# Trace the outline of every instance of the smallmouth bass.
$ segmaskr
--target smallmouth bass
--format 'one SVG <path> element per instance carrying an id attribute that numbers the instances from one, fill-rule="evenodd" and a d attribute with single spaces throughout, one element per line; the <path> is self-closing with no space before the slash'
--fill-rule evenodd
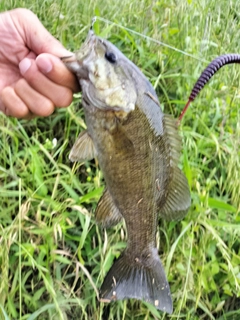
<path id="1" fill-rule="evenodd" d="M 67 57 L 62 59 L 65 64 L 78 78 L 82 91 L 82 103 L 84 110 L 87 130 L 81 133 L 70 152 L 70 160 L 75 161 L 83 161 L 97 157 L 105 179 L 106 188 L 98 204 L 95 215 L 97 223 L 104 227 L 110 227 L 116 224 L 124 217 L 126 225 L 128 238 L 126 248 L 110 269 L 100 289 L 100 299 L 105 302 L 129 298 L 144 300 L 152 304 L 158 309 L 172 314 L 173 305 L 168 282 L 158 254 L 156 243 L 156 235 L 159 216 L 165 219 L 179 219 L 185 216 L 190 206 L 190 194 L 187 180 L 178 167 L 181 145 L 181 141 L 178 134 L 176 122 L 168 116 L 163 114 L 156 94 L 151 84 L 138 68 L 129 60 L 111 43 L 98 37 L 90 30 L 86 39 L 79 51 L 71 57 Z"/>

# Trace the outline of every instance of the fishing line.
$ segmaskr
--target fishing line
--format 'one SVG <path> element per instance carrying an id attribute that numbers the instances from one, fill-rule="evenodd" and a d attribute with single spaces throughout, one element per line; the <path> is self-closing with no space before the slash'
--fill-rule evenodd
<path id="1" fill-rule="evenodd" d="M 142 34 L 129 28 L 123 26 L 112 21 L 97 16 L 93 18 L 92 26 L 97 19 L 106 23 L 114 25 L 118 27 L 126 30 L 134 34 L 153 42 L 166 47 L 170 49 L 197 60 L 201 62 L 207 63 L 208 65 L 204 70 L 201 75 L 198 79 L 189 97 L 187 102 L 178 119 L 178 125 L 179 125 L 190 104 L 196 97 L 205 85 L 216 72 L 222 67 L 227 64 L 240 63 L 240 54 L 227 54 L 220 56 L 216 58 L 210 63 L 204 59 L 199 58 L 182 50 L 178 49 L 160 41 L 150 37 Z"/>
<path id="2" fill-rule="evenodd" d="M 129 28 L 123 26 L 119 24 L 101 17 L 97 16 L 93 18 L 96 20 L 94 21 L 99 20 L 108 24 L 111 24 L 116 26 L 122 29 L 124 29 L 128 31 L 145 39 L 158 44 L 166 47 L 179 53 L 181 53 L 192 58 L 201 62 L 208 63 L 210 62 L 208 60 L 202 59 L 184 51 L 180 49 L 174 47 L 165 43 L 150 37 L 133 30 Z"/>

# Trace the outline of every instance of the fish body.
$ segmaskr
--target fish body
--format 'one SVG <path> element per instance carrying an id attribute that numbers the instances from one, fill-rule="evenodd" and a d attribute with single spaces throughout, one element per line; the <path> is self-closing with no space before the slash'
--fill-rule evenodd
<path id="1" fill-rule="evenodd" d="M 157 96 L 151 84 L 138 68 L 119 51 L 113 44 L 96 36 L 93 31 L 89 31 L 88 36 L 81 48 L 74 56 L 63 60 L 69 69 L 78 77 L 82 91 L 82 103 L 84 108 L 87 131 L 81 133 L 70 153 L 70 159 L 74 161 L 88 160 L 97 156 L 106 184 L 106 188 L 98 204 L 96 211 L 96 221 L 104 227 L 110 227 L 116 224 L 124 217 L 128 237 L 126 249 L 114 263 L 107 275 L 100 290 L 100 298 L 105 301 L 133 298 L 150 302 L 158 309 L 170 313 L 172 312 L 172 301 L 168 282 L 157 251 L 156 236 L 159 216 L 168 219 L 180 219 L 186 214 L 190 205 L 190 195 L 187 181 L 178 166 L 181 143 L 177 130 L 176 123 L 168 116 L 164 115 L 160 107 Z"/>

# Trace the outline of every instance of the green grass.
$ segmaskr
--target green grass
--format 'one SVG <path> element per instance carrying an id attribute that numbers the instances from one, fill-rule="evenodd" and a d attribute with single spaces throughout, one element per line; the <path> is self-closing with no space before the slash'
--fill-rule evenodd
<path id="1" fill-rule="evenodd" d="M 216 74 L 189 109 L 180 128 L 183 139 L 182 165 L 191 187 L 192 205 L 188 215 L 180 222 L 160 222 L 158 235 L 161 258 L 169 279 L 174 305 L 173 316 L 164 315 L 152 306 L 138 301 L 121 301 L 106 305 L 97 302 L 97 290 L 113 260 L 121 252 L 126 242 L 126 232 L 121 224 L 105 232 L 96 226 L 93 213 L 103 189 L 103 177 L 97 163 L 93 161 L 85 164 L 72 164 L 68 159 L 68 154 L 79 132 L 84 128 L 83 111 L 78 107 L 79 95 L 70 108 L 56 111 L 52 116 L 28 121 L 0 117 L 0 319 L 75 319 L 114 320 L 199 319 L 232 320 L 240 318 L 240 101 L 240 65 L 231 65 L 223 68 Z M 142 34 L 163 42 L 186 53 L 178 52 L 114 25 L 98 21 L 95 26 L 98 33 L 109 39 L 140 67 L 155 87 L 165 112 L 178 117 L 196 80 L 206 65 L 203 61 L 210 61 L 218 55 L 231 52 L 240 52 L 240 19 L 238 2 L 225 0 L 219 1 L 195 0 L 129 1 L 84 1 L 66 0 L 58 1 L 2 0 L 0 4 L 1 11 L 17 7 L 27 7 L 34 11 L 48 30 L 70 50 L 78 49 L 86 35 L 92 17 L 96 14 Z M 196 59 L 187 56 L 192 54 Z M 57 144 L 52 143 L 57 138 Z"/>

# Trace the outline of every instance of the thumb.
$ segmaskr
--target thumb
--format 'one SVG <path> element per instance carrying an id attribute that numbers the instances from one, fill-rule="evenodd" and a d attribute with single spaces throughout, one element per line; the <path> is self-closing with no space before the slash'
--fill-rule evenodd
<path id="1" fill-rule="evenodd" d="M 27 47 L 37 55 L 44 53 L 49 53 L 59 57 L 60 57 L 72 54 L 62 46 L 63 45 L 49 33 L 39 20 L 37 16 L 31 11 L 27 9 L 20 8 L 18 9 L 12 10 L 11 14 L 14 20 L 18 22 L 19 26 L 19 30 L 23 30 L 21 35 Z"/>

